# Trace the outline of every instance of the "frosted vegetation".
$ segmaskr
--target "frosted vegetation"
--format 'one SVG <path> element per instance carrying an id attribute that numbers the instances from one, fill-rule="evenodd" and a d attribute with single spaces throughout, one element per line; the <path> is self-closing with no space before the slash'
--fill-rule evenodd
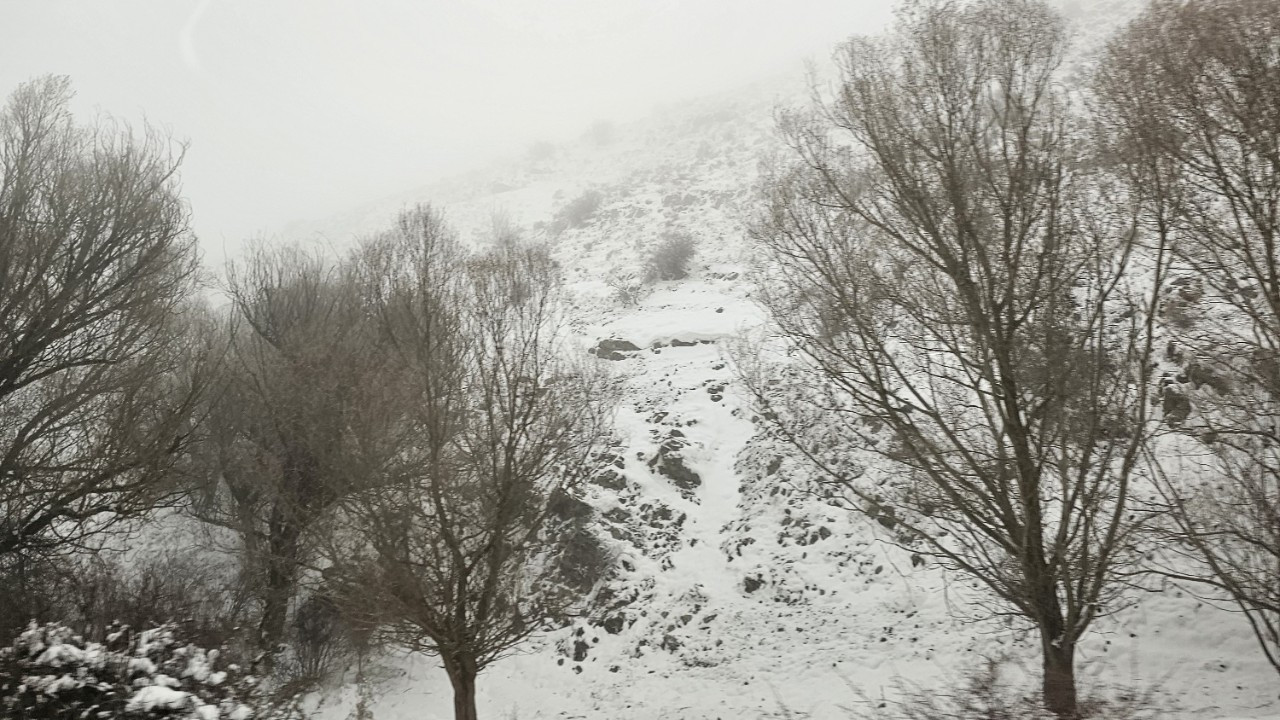
<path id="1" fill-rule="evenodd" d="M 201 268 L 178 180 L 182 152 L 161 133 L 72 118 L 68 78 L 41 77 L 13 90 L 0 118 L 0 585 L 0 713 L 10 718 L 377 719 L 510 717 L 715 718 L 1265 718 L 1280 714 L 1280 12 L 1274 0 L 1159 0 L 1154 2 L 908 1 L 885 36 L 849 40 L 801 86 L 785 78 L 623 125 L 597 121 L 576 144 L 537 143 L 526 157 L 430 189 L 325 221 L 340 249 L 300 240 L 258 244 L 223 270 Z"/>

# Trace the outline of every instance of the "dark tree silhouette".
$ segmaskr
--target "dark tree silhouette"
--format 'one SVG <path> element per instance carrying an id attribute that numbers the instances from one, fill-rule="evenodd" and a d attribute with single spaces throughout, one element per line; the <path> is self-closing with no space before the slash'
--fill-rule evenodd
<path id="1" fill-rule="evenodd" d="M 376 424 L 383 417 L 377 364 L 379 356 L 371 338 L 372 323 L 362 314 L 359 294 L 348 268 L 335 266 L 316 253 L 288 246 L 274 249 L 260 248 L 229 274 L 230 313 L 218 330 L 226 347 L 225 359 L 202 431 L 197 457 L 206 481 L 194 507 L 201 518 L 236 531 L 247 584 L 262 605 L 257 642 L 263 650 L 274 650 L 283 640 L 302 565 L 313 557 L 314 531 L 347 490 L 359 482 L 360 457 L 379 430 Z"/>
<path id="2" fill-rule="evenodd" d="M 140 135 L 105 120 L 91 126 L 77 125 L 66 108 L 72 95 L 67 78 L 46 77 L 19 86 L 0 113 L 0 563 L 19 554 L 82 546 L 175 495 L 171 471 L 187 449 L 191 414 L 202 389 L 204 360 L 187 337 L 185 303 L 193 288 L 196 260 L 186 207 L 178 193 L 177 172 L 181 157 L 168 140 L 148 129 Z"/>
<path id="3" fill-rule="evenodd" d="M 467 255 L 434 211 L 420 208 L 404 213 L 394 231 L 368 244 L 363 252 L 363 287 L 395 369 L 391 372 L 400 402 L 385 409 L 396 417 L 396 451 L 382 456 L 382 466 L 367 475 L 378 482 L 346 499 L 342 514 L 349 525 L 334 530 L 334 564 L 327 572 L 329 582 L 340 589 L 346 608 L 365 614 L 393 644 L 438 655 L 454 687 L 456 718 L 474 719 L 477 674 L 581 600 L 558 571 L 547 513 L 553 494 L 591 471 L 590 457 L 603 431 L 601 393 L 589 370 L 569 366 L 562 355 L 558 271 L 544 250 L 506 243 L 486 255 Z"/>
<path id="4" fill-rule="evenodd" d="M 1057 80 L 1067 43 L 1062 21 L 1044 4 L 1027 0 L 982 0 L 973 3 L 923 2 L 908 4 L 891 36 L 850 41 L 836 54 L 841 75 L 832 100 L 815 99 L 815 110 L 783 114 L 779 125 L 791 156 L 765 180 L 765 205 L 754 231 L 775 272 L 762 283 L 764 296 L 808 390 L 797 403 L 782 402 L 763 371 L 745 373 L 773 428 L 817 465 L 823 481 L 852 492 L 863 510 L 874 515 L 894 512 L 898 539 L 977 580 L 999 600 L 992 612 L 1020 615 L 1040 632 L 1043 663 L 1043 702 L 1062 718 L 1076 714 L 1075 648 L 1094 620 L 1113 607 L 1132 547 L 1131 486 L 1149 430 L 1148 397 L 1152 335 L 1149 284 L 1160 285 L 1161 251 L 1135 258 L 1136 216 L 1124 184 L 1104 176 Z"/>

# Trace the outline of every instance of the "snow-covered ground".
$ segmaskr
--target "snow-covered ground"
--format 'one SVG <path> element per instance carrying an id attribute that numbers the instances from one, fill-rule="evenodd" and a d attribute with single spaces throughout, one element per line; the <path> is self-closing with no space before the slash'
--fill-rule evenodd
<path id="1" fill-rule="evenodd" d="M 619 572 L 610 587 L 623 604 L 592 623 L 583 622 L 538 640 L 525 654 L 500 662 L 481 678 L 481 713 L 487 717 L 554 718 L 679 718 L 852 717 L 845 709 L 894 695 L 900 681 L 923 685 L 952 677 L 988 655 L 1008 654 L 1032 670 L 1036 651 L 1034 636 L 1000 623 L 966 621 L 974 590 L 882 542 L 883 527 L 759 476 L 744 452 L 757 428 L 733 375 L 725 340 L 763 321 L 741 282 L 695 279 L 663 286 L 632 310 L 606 312 L 586 329 L 596 338 L 624 338 L 643 349 L 616 363 L 615 371 L 625 379 L 625 400 L 617 416 L 626 466 L 622 489 L 592 486 L 588 497 L 607 527 L 618 529 Z M 1151 693 L 1183 718 L 1280 718 L 1275 676 L 1257 651 L 1242 619 L 1172 590 L 1139 594 L 1133 607 L 1099 623 L 1080 649 L 1081 681 L 1086 691 L 1111 692 L 1125 688 Z M 428 657 L 385 661 L 387 677 L 375 688 L 377 718 L 450 718 L 450 691 L 444 675 Z M 682 462 L 700 478 L 699 486 L 684 490 L 649 464 L 675 430 L 680 432 Z M 325 699 L 321 718 L 346 718 L 356 691 L 348 686 Z M 671 339 L 713 340 L 671 347 Z"/>
<path id="2" fill-rule="evenodd" d="M 1008 655 L 1025 675 L 1035 676 L 1036 640 L 1022 627 L 979 618 L 976 589 L 885 542 L 886 528 L 798 490 L 786 480 L 795 460 L 772 456 L 752 443 L 758 429 L 731 362 L 738 340 L 767 321 L 752 299 L 753 274 L 744 231 L 760 159 L 776 148 L 771 131 L 774 105 L 804 100 L 800 77 L 776 79 L 618 128 L 608 144 L 584 140 L 337 217 L 321 224 L 329 241 L 375 230 L 410 201 L 430 200 L 441 206 L 463 235 L 481 244 L 496 212 L 530 236 L 550 241 L 571 285 L 573 329 L 584 351 L 605 339 L 625 341 L 636 347 L 607 362 L 624 389 L 617 420 L 621 468 L 586 488 L 604 536 L 617 551 L 616 574 L 607 584 L 605 610 L 599 617 L 538 638 L 520 655 L 501 661 L 481 675 L 479 694 L 483 718 L 843 718 L 894 693 L 903 682 L 926 686 L 958 676 L 987 656 Z M 1147 692 L 1175 718 L 1280 718 L 1280 689 L 1241 617 L 1197 600 L 1178 587 L 1134 591 L 1132 606 L 1098 622 L 1078 650 L 1083 692 Z M 413 656 L 381 658 L 369 688 L 378 720 L 451 718 L 450 685 L 433 658 Z M 642 275 L 645 260 L 662 237 L 678 232 L 691 235 L 698 246 L 690 279 L 649 284 L 639 296 L 623 297 L 607 279 Z M 588 189 L 602 193 L 602 206 L 584 226 L 554 232 L 556 213 Z M 319 719 L 343 720 L 353 709 L 358 689 L 348 683 L 317 697 Z M 1064 2 L 1076 18 L 1124 16 L 1132 2 Z"/>

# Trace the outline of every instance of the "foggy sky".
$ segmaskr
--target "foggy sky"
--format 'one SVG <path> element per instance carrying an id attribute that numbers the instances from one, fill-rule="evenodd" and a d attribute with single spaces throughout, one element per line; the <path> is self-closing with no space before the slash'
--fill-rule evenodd
<path id="1" fill-rule="evenodd" d="M 72 76 L 78 114 L 86 119 L 96 109 L 133 121 L 148 120 L 190 143 L 181 178 L 207 258 L 218 261 L 248 237 L 267 234 L 293 220 L 319 218 L 528 147 L 533 141 L 573 138 L 598 119 L 626 121 L 658 105 L 734 87 L 815 58 L 826 58 L 833 44 L 855 32 L 875 32 L 890 14 L 885 0 L 134 0 L 0 0 L 0 94 L 7 96 L 18 83 L 47 72 Z"/>

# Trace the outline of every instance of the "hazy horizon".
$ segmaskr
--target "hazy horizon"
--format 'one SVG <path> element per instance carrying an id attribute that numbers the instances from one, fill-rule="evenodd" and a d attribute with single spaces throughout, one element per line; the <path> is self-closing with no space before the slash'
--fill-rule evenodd
<path id="1" fill-rule="evenodd" d="M 626 0 L 604 3 L 577 0 L 531 3 L 498 0 L 452 3 L 396 0 L 360 5 L 330 0 L 282 0 L 266 3 L 225 0 L 116 0 L 90 4 L 56 0 L 38 3 L 1 2 L 7 22 L 0 25 L 0 86 L 6 96 L 21 82 L 48 73 L 71 76 L 78 114 L 86 120 L 96 110 L 134 122 L 145 120 L 190 143 L 181 178 L 201 244 L 214 262 L 249 238 L 276 232 L 292 222 L 315 220 L 517 152 L 540 140 L 564 141 L 600 120 L 623 122 L 645 115 L 655 107 L 731 89 L 829 53 L 835 43 L 852 34 L 876 32 L 888 17 L 892 2 L 819 0 L 782 4 L 763 0 L 698 2 Z"/>

